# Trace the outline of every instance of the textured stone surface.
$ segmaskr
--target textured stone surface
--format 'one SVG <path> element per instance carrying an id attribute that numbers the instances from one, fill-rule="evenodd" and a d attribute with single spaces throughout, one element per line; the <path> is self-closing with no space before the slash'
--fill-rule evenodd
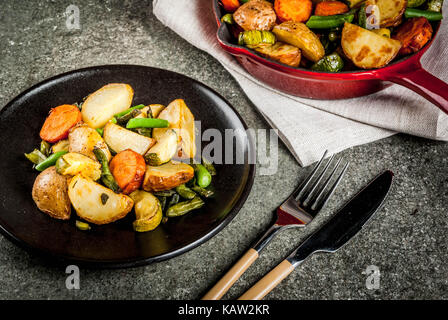
<path id="1" fill-rule="evenodd" d="M 392 192 L 385 205 L 369 226 L 344 248 L 335 254 L 319 254 L 312 257 L 277 287 L 267 298 L 272 299 L 357 299 L 448 298 L 448 254 L 446 237 L 448 205 L 448 145 L 405 135 L 399 135 L 345 151 L 340 154 L 352 162 L 346 177 L 337 193 L 320 215 L 305 229 L 287 230 L 272 242 L 259 259 L 227 294 L 226 298 L 236 298 L 275 265 L 303 239 L 321 224 L 357 190 L 382 170 L 387 168 L 395 171 L 396 179 Z M 268 128 L 236 83 L 217 61 L 190 45 L 159 23 L 151 13 L 151 1 L 77 1 L 81 16 L 81 31 L 66 30 L 64 12 L 69 2 L 57 0 L 30 3 L 18 1 L 2 1 L 0 12 L 0 56 L 1 74 L 0 107 L 23 90 L 47 78 L 70 70 L 93 65 L 116 63 L 149 65 L 176 71 L 201 81 L 216 90 L 229 100 L 252 128 Z M 285 147 L 280 144 L 279 157 L 279 171 L 273 176 L 257 176 L 251 194 L 237 217 L 219 234 L 201 246 L 179 257 L 149 266 L 122 270 L 81 270 L 81 290 L 67 290 L 65 286 L 66 273 L 63 268 L 55 267 L 25 252 L 0 235 L 0 298 L 69 299 L 146 299 L 195 299 L 200 297 L 236 260 L 270 221 L 274 210 L 289 194 L 310 169 L 299 167 Z M 361 273 L 370 265 L 379 266 L 381 281 L 379 290 L 368 290 L 365 284 L 366 276 Z"/>

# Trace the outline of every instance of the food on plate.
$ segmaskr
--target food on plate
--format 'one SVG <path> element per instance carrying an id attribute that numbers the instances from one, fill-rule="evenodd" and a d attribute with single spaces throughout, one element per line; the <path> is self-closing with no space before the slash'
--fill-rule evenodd
<path id="1" fill-rule="evenodd" d="M 294 68 L 305 68 L 320 72 L 336 72 L 381 68 L 386 66 L 400 57 L 415 53 L 422 49 L 433 38 L 433 31 L 437 24 L 443 17 L 441 12 L 443 0 L 279 0 L 270 1 L 253 0 L 249 1 L 230 1 L 222 4 L 224 11 L 222 19 L 235 39 L 235 44 L 246 47 L 261 56 Z M 373 35 L 377 35 L 390 40 L 379 39 Z"/>
<path id="2" fill-rule="evenodd" d="M 32 191 L 32 197 L 39 210 L 56 219 L 69 220 L 73 208 L 78 218 L 72 221 L 75 228 L 89 233 L 95 230 L 94 225 L 108 224 L 124 218 L 133 211 L 136 217 L 131 227 L 137 232 L 147 232 L 153 230 L 168 219 L 180 216 L 202 207 L 207 199 L 214 195 L 211 184 L 212 177 L 218 173 L 212 163 L 204 158 L 196 164 L 195 120 L 193 114 L 183 99 L 172 100 L 166 107 L 162 104 L 140 104 L 132 106 L 134 90 L 127 84 L 114 83 L 106 85 L 88 96 L 84 103 L 60 106 L 52 109 L 40 132 L 41 141 L 39 146 L 25 156 L 40 173 L 36 178 Z"/>

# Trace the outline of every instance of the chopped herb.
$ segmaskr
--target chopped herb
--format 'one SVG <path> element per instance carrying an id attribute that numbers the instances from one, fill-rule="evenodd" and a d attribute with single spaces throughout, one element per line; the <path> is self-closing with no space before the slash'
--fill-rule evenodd
<path id="1" fill-rule="evenodd" d="M 109 198 L 109 196 L 107 194 L 103 193 L 102 193 L 100 197 L 101 197 L 101 201 L 104 206 L 107 202 Z"/>

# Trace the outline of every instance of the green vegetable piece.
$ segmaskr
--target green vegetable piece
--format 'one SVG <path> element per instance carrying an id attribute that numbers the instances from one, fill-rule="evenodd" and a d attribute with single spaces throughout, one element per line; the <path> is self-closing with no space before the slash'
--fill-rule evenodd
<path id="1" fill-rule="evenodd" d="M 331 54 L 326 56 L 314 64 L 311 68 L 311 69 L 315 71 L 328 72 L 332 72 L 332 73 L 341 71 L 342 70 L 344 66 L 344 62 L 343 60 L 338 53 L 335 52 Z"/>
<path id="2" fill-rule="evenodd" d="M 407 7 L 413 8 L 418 7 L 422 5 L 427 1 L 425 0 L 408 0 L 407 3 Z"/>
<path id="3" fill-rule="evenodd" d="M 211 162 L 207 159 L 203 157 L 202 158 L 202 163 L 209 173 L 213 176 L 217 174 L 216 169 Z"/>
<path id="4" fill-rule="evenodd" d="M 225 14 L 221 19 L 221 23 L 222 22 L 229 24 L 234 24 L 235 22 L 233 18 L 233 15 L 230 13 Z"/>
<path id="5" fill-rule="evenodd" d="M 427 7 L 427 10 L 435 12 L 441 12 L 443 4 L 443 0 L 429 0 Z"/>
<path id="6" fill-rule="evenodd" d="M 43 140 L 42 139 L 40 146 L 40 152 L 47 157 L 51 154 L 51 145 L 47 142 Z"/>
<path id="7" fill-rule="evenodd" d="M 358 25 L 363 28 L 366 29 L 367 29 L 367 20 L 366 5 L 367 4 L 363 3 L 360 8 L 358 15 Z"/>
<path id="8" fill-rule="evenodd" d="M 101 149 L 97 147 L 94 147 L 93 151 L 97 159 L 101 164 L 102 168 L 101 177 L 101 181 L 103 182 L 105 186 L 117 193 L 121 191 L 113 176 L 109 168 L 108 161 L 107 157 Z"/>
<path id="9" fill-rule="evenodd" d="M 306 26 L 312 29 L 328 29 L 338 27 L 344 25 L 345 21 L 350 23 L 352 22 L 354 18 L 354 14 L 349 13 L 347 14 L 328 16 L 311 16 L 309 20 L 307 21 Z"/>
<path id="10" fill-rule="evenodd" d="M 76 223 L 75 221 L 76 226 L 79 230 L 86 231 L 91 229 L 90 225 L 87 223 L 77 220 L 76 219 Z"/>
<path id="11" fill-rule="evenodd" d="M 189 200 L 194 198 L 196 195 L 196 193 L 185 185 L 186 184 L 182 184 L 176 187 L 176 191 L 182 198 L 187 199 Z"/>
<path id="12" fill-rule="evenodd" d="M 197 185 L 203 188 L 205 188 L 209 186 L 211 182 L 212 178 L 211 175 L 205 167 L 204 165 L 200 164 L 196 164 L 195 167 L 195 173 L 196 181 Z"/>
<path id="13" fill-rule="evenodd" d="M 42 171 L 46 169 L 51 166 L 55 165 L 55 164 L 60 157 L 65 154 L 69 152 L 67 151 L 60 151 L 53 154 L 47 158 L 43 161 L 36 165 L 35 169 L 39 171 Z"/>
<path id="14" fill-rule="evenodd" d="M 46 160 L 47 157 L 43 154 L 38 149 L 34 149 L 31 153 L 26 153 L 24 154 L 26 158 L 34 164 L 37 165 L 45 160 Z"/>
<path id="15" fill-rule="evenodd" d="M 204 201 L 199 197 L 197 196 L 191 200 L 183 202 L 180 202 L 168 208 L 166 215 L 168 217 L 176 217 L 184 215 L 189 212 L 196 209 L 200 208 L 204 205 Z"/>
<path id="16" fill-rule="evenodd" d="M 214 192 L 211 190 L 206 189 L 196 185 L 191 187 L 192 190 L 201 196 L 206 198 L 210 198 L 210 197 L 214 196 Z"/>
<path id="17" fill-rule="evenodd" d="M 271 45 L 275 43 L 276 42 L 276 38 L 274 34 L 269 31 L 252 30 L 248 31 L 244 31 L 239 34 L 238 40 L 238 44 L 241 45 L 255 46 L 258 45 Z"/>
<path id="18" fill-rule="evenodd" d="M 411 8 L 407 8 L 405 11 L 405 16 L 407 19 L 417 17 L 424 17 L 430 21 L 440 21 L 443 17 L 443 15 L 439 12 L 429 11 Z"/>
<path id="19" fill-rule="evenodd" d="M 152 128 L 138 128 L 134 129 L 136 133 L 137 133 L 144 136 L 149 137 L 151 138 L 152 136 Z"/>
<path id="20" fill-rule="evenodd" d="M 180 198 L 179 194 L 175 193 L 174 193 L 167 205 L 167 208 L 173 207 L 172 206 L 177 204 L 179 202 Z"/>
<path id="21" fill-rule="evenodd" d="M 328 37 L 329 41 L 334 42 L 338 41 L 340 37 L 340 34 L 336 32 L 332 31 L 333 32 L 329 32 Z"/>
<path id="22" fill-rule="evenodd" d="M 169 197 L 176 193 L 175 192 L 174 190 L 163 190 L 165 191 L 161 191 L 153 192 L 153 195 L 159 197 Z"/>
<path id="23" fill-rule="evenodd" d="M 103 136 L 103 129 L 101 128 L 96 128 L 95 130 L 102 136 Z"/>
<path id="24" fill-rule="evenodd" d="M 119 125 L 125 125 L 130 119 L 134 118 L 142 113 L 141 112 L 139 109 L 135 109 L 130 112 L 129 112 L 124 115 L 119 117 L 115 117 Z"/>
<path id="25" fill-rule="evenodd" d="M 117 120 L 114 116 L 110 121 L 115 124 L 117 124 Z"/>
<path id="26" fill-rule="evenodd" d="M 107 194 L 103 193 L 102 193 L 100 197 L 101 199 L 102 204 L 105 205 L 107 202 L 109 198 L 109 196 Z"/>
<path id="27" fill-rule="evenodd" d="M 128 121 L 126 125 L 126 128 L 130 129 L 139 128 L 166 128 L 170 125 L 168 121 L 163 119 L 145 118 L 133 118 Z"/>
<path id="28" fill-rule="evenodd" d="M 115 118 L 119 118 L 137 109 L 141 109 L 145 107 L 145 105 L 141 104 L 130 108 L 126 110 L 121 112 L 114 115 Z"/>
<path id="29" fill-rule="evenodd" d="M 156 198 L 160 199 L 159 200 L 161 207 L 162 212 L 164 212 L 167 204 L 167 197 L 164 196 L 160 196 Z"/>

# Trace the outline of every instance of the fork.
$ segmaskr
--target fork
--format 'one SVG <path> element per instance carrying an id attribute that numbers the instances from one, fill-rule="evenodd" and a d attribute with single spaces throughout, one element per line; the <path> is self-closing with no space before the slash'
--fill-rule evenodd
<path id="1" fill-rule="evenodd" d="M 325 182 L 321 183 L 326 174 L 330 171 L 331 164 L 334 158 L 334 154 L 324 165 L 324 160 L 328 152 L 326 150 L 325 153 L 309 175 L 289 197 L 276 209 L 277 217 L 275 221 L 265 232 L 262 236 L 214 286 L 213 288 L 209 290 L 202 300 L 219 300 L 241 276 L 258 257 L 260 253 L 275 236 L 281 231 L 294 227 L 302 227 L 307 225 L 320 211 L 326 204 L 335 191 L 342 179 L 349 165 L 348 161 L 337 176 L 337 173 L 342 161 L 342 157 L 338 160 L 332 171 L 328 176 Z M 318 174 L 316 179 L 313 179 L 323 165 L 323 170 Z M 334 180 L 329 189 L 331 180 Z"/>

